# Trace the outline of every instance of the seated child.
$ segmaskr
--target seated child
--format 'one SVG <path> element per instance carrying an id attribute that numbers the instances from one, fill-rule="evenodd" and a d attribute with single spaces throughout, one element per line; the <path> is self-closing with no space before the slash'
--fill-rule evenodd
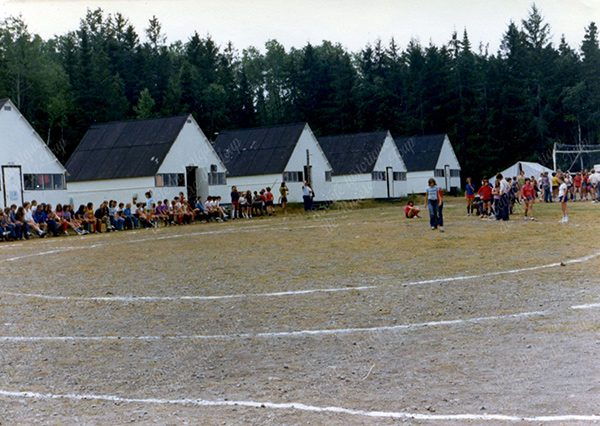
<path id="1" fill-rule="evenodd" d="M 420 218 L 419 214 L 420 210 L 420 209 L 414 206 L 414 202 L 410 200 L 404 210 L 406 218 Z"/>

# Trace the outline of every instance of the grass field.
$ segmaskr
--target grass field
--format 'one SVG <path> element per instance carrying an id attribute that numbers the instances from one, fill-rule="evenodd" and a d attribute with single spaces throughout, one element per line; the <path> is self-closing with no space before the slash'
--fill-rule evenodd
<path id="1" fill-rule="evenodd" d="M 307 214 L 297 211 L 285 216 L 80 237 L 76 236 L 0 244 L 0 424 L 9 424 L 287 424 L 432 424 L 579 423 L 600 421 L 600 246 L 600 204 L 571 203 L 569 225 L 560 225 L 560 206 L 536 204 L 536 221 L 524 221 L 519 211 L 506 223 L 467 217 L 463 198 L 447 198 L 445 208 L 446 232 L 430 231 L 427 218 L 406 220 L 400 204 L 372 202 L 341 204 L 326 211 Z"/>

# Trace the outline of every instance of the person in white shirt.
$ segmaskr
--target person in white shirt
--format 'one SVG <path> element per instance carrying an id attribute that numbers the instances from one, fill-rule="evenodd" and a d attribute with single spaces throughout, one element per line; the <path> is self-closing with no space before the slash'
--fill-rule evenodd
<path id="1" fill-rule="evenodd" d="M 591 195 L 592 201 L 593 203 L 597 202 L 598 192 L 598 184 L 600 180 L 600 175 L 593 169 L 592 169 L 588 179 L 589 188 L 588 189 Z"/>
<path id="2" fill-rule="evenodd" d="M 37 232 L 39 236 L 44 236 L 45 234 L 40 228 L 33 218 L 33 212 L 31 203 L 27 202 L 26 201 L 23 207 L 24 207 L 24 219 L 28 226 L 33 229 Z"/>
<path id="3" fill-rule="evenodd" d="M 304 183 L 302 187 L 304 207 L 305 211 L 312 211 L 312 198 L 314 195 L 314 193 L 309 182 L 308 181 L 304 181 Z"/>
<path id="4" fill-rule="evenodd" d="M 496 177 L 497 180 L 500 181 L 500 200 L 499 204 L 500 212 L 499 218 L 505 221 L 509 220 L 509 196 L 510 186 L 508 182 L 504 179 L 501 173 L 498 173 Z"/>
<path id="5" fill-rule="evenodd" d="M 564 180 L 562 176 L 558 178 L 559 182 L 559 189 L 558 198 L 562 208 L 563 218 L 559 223 L 568 223 L 569 220 L 568 213 L 567 203 L 568 199 L 568 187 Z"/>

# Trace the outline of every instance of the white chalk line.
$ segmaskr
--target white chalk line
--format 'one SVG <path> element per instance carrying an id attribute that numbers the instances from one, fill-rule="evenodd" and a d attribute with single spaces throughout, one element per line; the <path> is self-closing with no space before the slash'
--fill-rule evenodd
<path id="1" fill-rule="evenodd" d="M 549 312 L 541 311 L 533 311 L 513 314 L 466 319 L 446 320 L 412 324 L 359 328 L 350 328 L 307 330 L 279 332 L 248 333 L 213 335 L 185 335 L 137 336 L 0 336 L 0 342 L 32 342 L 55 341 L 60 342 L 83 341 L 146 341 L 169 340 L 221 340 L 287 337 L 296 337 L 326 335 L 331 335 L 408 330 L 420 328 L 472 324 L 495 321 L 518 319 L 536 316 L 546 316 Z"/>
<path id="2" fill-rule="evenodd" d="M 162 236 L 156 236 L 144 238 L 116 241 L 109 243 L 99 243 L 91 245 L 86 245 L 58 248 L 51 250 L 40 252 L 4 259 L 5 262 L 12 262 L 27 258 L 59 253 L 69 251 L 102 247 L 111 245 L 132 244 L 149 241 L 161 240 L 204 235 L 213 235 L 237 233 L 257 232 L 262 229 L 271 225 L 258 225 L 250 227 L 238 228 L 229 228 L 224 230 L 192 232 L 179 234 L 174 234 Z M 295 228 L 289 227 L 284 227 L 274 228 L 274 230 L 281 230 L 285 231 L 297 229 L 297 230 L 319 228 L 335 228 L 340 225 L 334 224 L 325 224 L 323 225 L 308 225 Z M 353 223 L 349 223 L 345 225 L 353 225 Z"/>
<path id="3" fill-rule="evenodd" d="M 276 297 L 306 295 L 316 293 L 326 293 L 343 292 L 355 290 L 369 290 L 383 288 L 384 285 L 370 285 L 372 286 L 349 287 L 320 289 L 315 289 L 288 291 L 281 292 L 240 294 L 205 296 L 111 296 L 101 297 L 56 296 L 31 293 L 25 293 L 0 291 L 0 295 L 19 297 L 37 298 L 49 300 L 70 301 L 124 302 L 142 302 L 147 301 L 154 302 L 167 301 L 198 300 L 216 300 L 240 298 L 263 297 Z M 551 268 L 571 264 L 586 262 L 600 256 L 600 252 L 580 258 L 525 268 L 492 272 L 476 275 L 441 278 L 394 284 L 385 285 L 386 287 L 395 286 L 413 286 L 469 280 L 509 274 L 515 274 Z"/>
<path id="4" fill-rule="evenodd" d="M 588 304 L 572 306 L 571 309 L 580 310 L 595 309 L 600 308 L 600 303 L 595 303 L 591 304 Z"/>
<path id="5" fill-rule="evenodd" d="M 278 403 L 268 402 L 224 400 L 219 401 L 200 399 L 170 399 L 148 398 L 129 398 L 110 395 L 80 394 L 57 394 L 20 391 L 12 391 L 0 390 L 0 395 L 9 398 L 48 400 L 66 399 L 77 401 L 102 401 L 118 403 L 145 404 L 176 405 L 203 407 L 240 407 L 282 410 L 295 410 L 314 413 L 330 413 L 377 418 L 411 419 L 416 420 L 443 421 L 472 420 L 490 421 L 531 422 L 550 422 L 567 421 L 571 422 L 582 421 L 591 422 L 600 420 L 600 416 L 594 415 L 565 415 L 543 416 L 521 416 L 497 414 L 423 414 L 403 412 L 370 411 L 331 406 L 322 407 L 293 402 L 289 403 Z"/>
<path id="6" fill-rule="evenodd" d="M 111 302 L 125 302 L 148 301 L 154 302 L 161 301 L 185 301 L 204 300 L 208 301 L 213 300 L 244 298 L 255 297 L 277 297 L 318 293 L 339 292 L 357 290 L 366 290 L 380 287 L 378 286 L 361 286 L 359 287 L 352 287 L 325 289 L 317 289 L 293 291 L 266 293 L 235 294 L 229 295 L 201 296 L 108 296 L 89 297 L 67 296 L 56 296 L 37 294 L 10 292 L 6 292 L 0 291 L 0 295 L 19 297 L 35 298 L 51 300 L 66 301 L 88 301 Z"/>

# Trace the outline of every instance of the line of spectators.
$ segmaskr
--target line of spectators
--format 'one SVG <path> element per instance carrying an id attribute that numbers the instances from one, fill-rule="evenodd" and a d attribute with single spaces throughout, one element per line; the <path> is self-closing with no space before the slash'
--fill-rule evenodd
<path id="1" fill-rule="evenodd" d="M 69 229 L 78 235 L 93 233 L 109 232 L 140 228 L 152 229 L 161 226 L 176 226 L 203 221 L 209 221 L 226 222 L 229 216 L 226 209 L 220 205 L 221 197 L 209 196 L 204 202 L 200 196 L 191 201 L 187 200 L 182 192 L 171 201 L 167 199 L 155 202 L 149 190 L 144 201 L 139 202 L 134 198 L 131 203 L 118 202 L 114 200 L 105 201 L 96 208 L 93 203 L 81 204 L 76 211 L 73 206 L 57 204 L 55 208 L 47 203 L 26 202 L 21 206 L 13 205 L 0 211 L 0 239 L 13 241 L 37 236 L 39 237 L 69 235 Z"/>

